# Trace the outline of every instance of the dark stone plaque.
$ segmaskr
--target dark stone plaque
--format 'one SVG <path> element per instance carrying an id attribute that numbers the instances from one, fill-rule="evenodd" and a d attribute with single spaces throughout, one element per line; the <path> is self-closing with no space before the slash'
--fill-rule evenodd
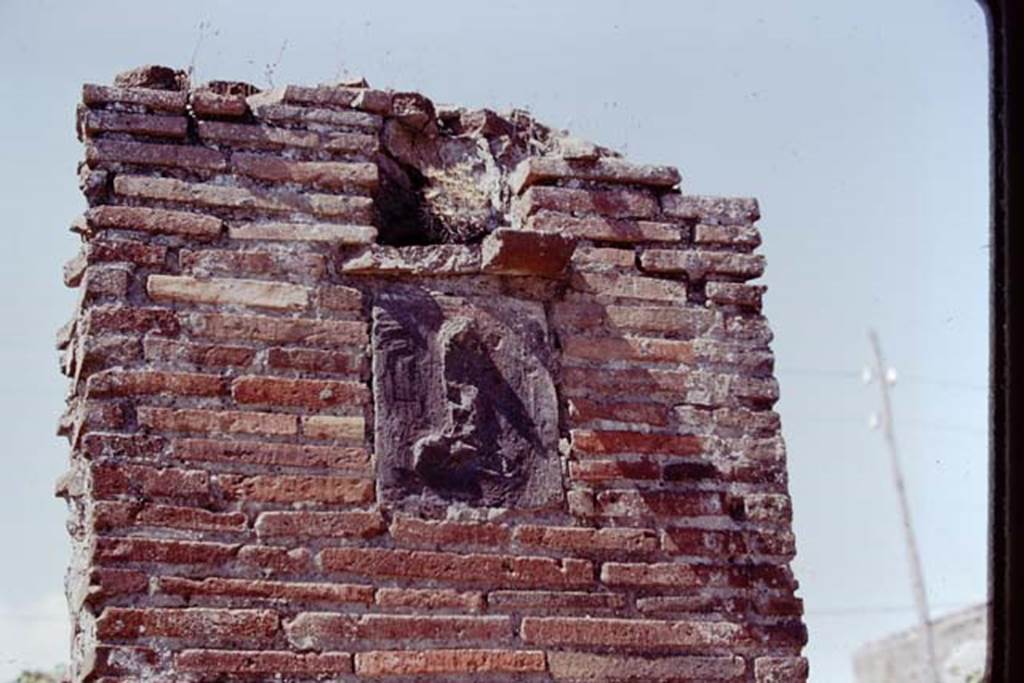
<path id="1" fill-rule="evenodd" d="M 375 449 L 380 500 L 388 504 L 459 502 L 481 507 L 544 507 L 562 501 L 562 486 L 558 453 L 557 400 L 551 373 L 552 351 L 542 304 L 507 297 L 467 298 L 435 294 L 410 286 L 393 288 L 375 297 L 372 337 L 375 416 Z"/>

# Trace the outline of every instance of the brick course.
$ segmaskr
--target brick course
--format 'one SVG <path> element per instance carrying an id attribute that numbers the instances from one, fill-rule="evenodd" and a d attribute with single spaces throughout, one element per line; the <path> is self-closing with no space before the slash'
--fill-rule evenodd
<path id="1" fill-rule="evenodd" d="M 795 553 L 771 351 L 771 331 L 760 311 L 765 288 L 755 199 L 683 195 L 673 167 L 640 165 L 544 126 L 525 115 L 437 108 L 422 95 L 347 85 L 272 89 L 220 82 L 189 89 L 184 73 L 147 66 L 117 77 L 113 86 L 85 85 L 78 114 L 88 209 L 72 226 L 84 244 L 64 268 L 63 280 L 81 292 L 74 318 L 58 337 L 62 368 L 72 383 L 60 429 L 72 447 L 71 467 L 57 488 L 71 502 L 74 556 L 67 590 L 75 623 L 71 680 L 201 680 L 798 681 L 808 678 L 802 610 L 789 564 Z M 459 316 L 494 316 L 540 360 L 510 372 L 551 373 L 551 411 L 531 415 L 551 422 L 549 494 L 521 504 L 483 506 L 455 495 L 443 504 L 414 487 L 404 501 L 382 494 L 381 401 L 390 400 L 371 376 L 382 371 L 375 310 L 395 296 L 433 305 L 455 365 L 478 349 L 452 329 Z M 464 377 L 447 384 L 452 429 L 462 421 Z M 420 403 L 431 377 L 410 375 L 400 405 Z M 486 331 L 483 357 L 511 340 Z M 480 162 L 444 165 L 458 154 L 498 154 Z M 488 181 L 465 169 L 498 169 Z M 396 374 L 417 372 L 398 355 Z M 417 183 L 399 181 L 409 167 L 418 170 Z"/>

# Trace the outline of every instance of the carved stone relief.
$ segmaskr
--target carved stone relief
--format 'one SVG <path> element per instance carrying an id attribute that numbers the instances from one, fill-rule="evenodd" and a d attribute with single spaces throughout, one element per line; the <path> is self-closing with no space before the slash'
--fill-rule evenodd
<path id="1" fill-rule="evenodd" d="M 545 507 L 563 500 L 557 445 L 557 400 L 551 373 L 552 351 L 542 304 L 507 297 L 469 298 L 441 295 L 413 287 L 396 287 L 375 297 L 372 337 L 375 414 L 375 448 L 381 501 L 392 504 L 458 502 L 484 507 Z"/>

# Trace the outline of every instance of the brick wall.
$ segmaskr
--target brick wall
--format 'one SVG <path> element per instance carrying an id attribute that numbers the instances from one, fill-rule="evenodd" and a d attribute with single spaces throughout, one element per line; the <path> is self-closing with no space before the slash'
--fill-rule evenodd
<path id="1" fill-rule="evenodd" d="M 243 83 L 217 82 L 190 89 L 182 73 L 150 66 L 119 75 L 113 86 L 85 85 L 77 123 L 86 152 L 79 178 L 90 208 L 73 224 L 83 248 L 65 267 L 65 283 L 80 290 L 79 308 L 57 341 L 71 386 L 60 433 L 71 443 L 71 466 L 57 488 L 69 504 L 73 559 L 66 585 L 74 623 L 73 680 L 190 680 L 743 681 L 803 681 L 806 677 L 802 607 L 789 566 L 794 546 L 768 324 L 760 314 L 763 270 L 755 200 L 683 195 L 675 168 L 632 164 L 610 151 L 544 126 L 526 115 L 436 106 L 421 95 L 371 89 L 363 82 L 260 92 Z"/>

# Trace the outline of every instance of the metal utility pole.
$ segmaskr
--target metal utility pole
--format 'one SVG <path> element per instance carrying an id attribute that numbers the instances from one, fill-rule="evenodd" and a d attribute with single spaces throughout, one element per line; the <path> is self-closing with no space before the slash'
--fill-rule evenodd
<path id="1" fill-rule="evenodd" d="M 915 601 L 924 641 L 927 669 L 932 683 L 940 683 L 932 625 L 930 618 L 922 566 L 915 538 L 897 444 L 893 428 L 892 411 L 889 393 L 889 382 L 878 335 L 874 330 L 870 330 L 869 335 L 875 358 L 876 371 L 881 389 L 883 414 L 881 425 L 890 456 L 893 477 L 899 500 L 906 544 L 910 562 L 911 578 Z"/>

